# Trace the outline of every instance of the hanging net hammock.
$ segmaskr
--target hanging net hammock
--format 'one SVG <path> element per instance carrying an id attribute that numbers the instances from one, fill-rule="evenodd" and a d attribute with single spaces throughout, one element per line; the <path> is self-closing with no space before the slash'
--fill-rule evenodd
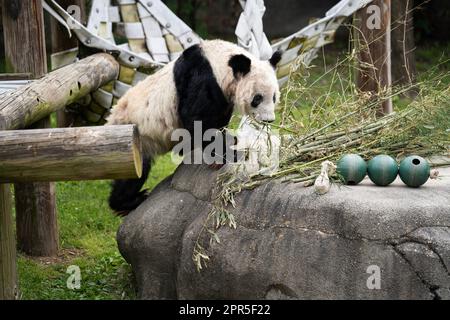
<path id="1" fill-rule="evenodd" d="M 83 102 L 78 103 L 76 112 L 80 114 L 75 125 L 96 124 L 103 124 L 111 108 L 127 90 L 153 72 L 178 57 L 184 49 L 200 42 L 201 38 L 160 0 L 93 0 L 87 25 L 83 25 L 53 0 L 44 0 L 44 8 L 68 29 L 69 35 L 73 32 L 84 46 L 112 53 L 121 65 L 118 79 L 94 92 Z M 281 86 L 287 81 L 292 67 L 301 64 L 308 65 L 317 55 L 317 50 L 326 44 L 333 42 L 335 32 L 347 17 L 368 4 L 372 0 L 342 0 L 328 11 L 325 16 L 295 33 L 271 45 L 264 33 L 262 19 L 265 12 L 264 0 L 239 0 L 242 10 L 235 32 L 238 44 L 262 59 L 268 59 L 275 50 L 283 50 L 282 59 L 277 69 L 277 75 Z M 75 49 L 52 55 L 52 65 L 54 69 L 73 62 L 77 59 L 79 50 Z"/>

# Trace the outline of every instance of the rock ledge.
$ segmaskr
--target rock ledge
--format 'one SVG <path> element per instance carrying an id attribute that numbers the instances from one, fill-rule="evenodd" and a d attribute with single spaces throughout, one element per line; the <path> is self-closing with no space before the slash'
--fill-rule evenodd
<path id="1" fill-rule="evenodd" d="M 133 268 L 136 276 L 139 297 L 145 299 L 450 299 L 450 168 L 441 168 L 442 179 L 429 181 L 419 189 L 407 188 L 398 180 L 388 187 L 377 187 L 365 179 L 361 185 L 350 187 L 333 187 L 328 194 L 321 196 L 315 194 L 313 188 L 305 188 L 300 185 L 271 182 L 250 191 L 243 191 L 236 198 L 237 204 L 233 211 L 237 222 L 237 230 L 224 227 L 217 231 L 221 244 L 214 243 L 208 247 L 212 259 L 207 269 L 197 272 L 192 259 L 193 245 L 211 205 L 209 201 L 217 172 L 201 165 L 181 165 L 174 174 L 157 186 L 147 201 L 123 220 L 117 236 L 120 251 Z"/>

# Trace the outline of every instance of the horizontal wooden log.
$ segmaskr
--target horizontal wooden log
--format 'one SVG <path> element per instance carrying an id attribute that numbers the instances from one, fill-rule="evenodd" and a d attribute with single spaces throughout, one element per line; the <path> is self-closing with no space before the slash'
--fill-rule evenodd
<path id="1" fill-rule="evenodd" d="M 1 73 L 0 76 L 0 81 L 6 81 L 23 80 L 30 80 L 31 78 L 31 73 Z"/>
<path id="2" fill-rule="evenodd" d="M 139 178 L 142 172 L 141 144 L 138 132 L 134 125 L 119 125 L 112 126 L 46 129 L 0 131 L 0 183 L 12 182 L 58 181 L 81 180 L 112 179 Z"/>
<path id="3" fill-rule="evenodd" d="M 42 78 L 33 82 L 14 91 L 5 93 L 0 96 L 0 130 L 11 130 L 24 128 L 75 101 L 111 81 L 117 78 L 119 71 L 119 65 L 111 55 L 104 53 L 100 53 L 88 57 L 75 63 L 54 71 L 48 74 Z"/>

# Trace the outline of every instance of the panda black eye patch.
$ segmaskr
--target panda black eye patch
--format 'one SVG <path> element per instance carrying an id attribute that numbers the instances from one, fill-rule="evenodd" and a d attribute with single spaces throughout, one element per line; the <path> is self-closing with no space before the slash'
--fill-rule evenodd
<path id="1" fill-rule="evenodd" d="M 263 96 L 260 94 L 256 94 L 253 99 L 251 103 L 251 105 L 254 109 L 255 108 L 263 101 Z"/>
<path id="2" fill-rule="evenodd" d="M 273 98 L 273 103 L 277 102 L 276 101 L 276 96 L 274 93 Z"/>

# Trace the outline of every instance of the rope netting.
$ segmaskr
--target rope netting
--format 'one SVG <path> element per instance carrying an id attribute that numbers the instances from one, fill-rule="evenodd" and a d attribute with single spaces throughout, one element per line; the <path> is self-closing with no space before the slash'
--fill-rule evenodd
<path id="1" fill-rule="evenodd" d="M 74 125 L 103 124 L 111 108 L 126 91 L 154 71 L 177 58 L 183 50 L 201 41 L 200 37 L 185 23 L 179 18 L 160 0 L 93 0 L 86 27 L 54 0 L 43 0 L 45 10 L 66 27 L 69 33 L 73 32 L 84 46 L 112 53 L 121 65 L 119 79 L 104 86 L 82 101 L 67 109 L 80 115 Z M 237 43 L 261 59 L 268 59 L 275 50 L 283 50 L 282 59 L 278 66 L 277 75 L 281 86 L 287 81 L 292 67 L 301 64 L 308 65 L 317 55 L 318 49 L 334 40 L 335 32 L 345 19 L 372 1 L 370 0 L 342 0 L 328 11 L 325 16 L 295 33 L 273 44 L 266 37 L 263 26 L 263 16 L 266 10 L 263 0 L 239 0 L 242 10 L 236 29 Z M 75 61 L 80 57 L 77 48 L 52 55 L 52 66 L 54 70 Z M 8 89 L 12 87 L 12 83 L 2 82 L 0 86 Z"/>

